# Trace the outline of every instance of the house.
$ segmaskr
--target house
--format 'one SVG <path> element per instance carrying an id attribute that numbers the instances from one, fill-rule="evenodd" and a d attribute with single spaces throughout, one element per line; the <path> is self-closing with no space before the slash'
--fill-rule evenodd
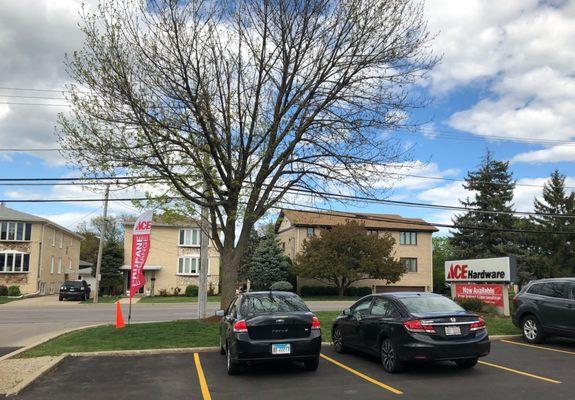
<path id="1" fill-rule="evenodd" d="M 370 214 L 335 212 L 327 212 L 283 209 L 276 223 L 275 230 L 284 252 L 293 260 L 302 249 L 304 241 L 309 237 L 316 235 L 321 235 L 321 232 L 334 226 L 344 224 L 351 220 L 355 221 L 365 226 L 369 234 L 382 234 L 389 233 L 395 240 L 394 256 L 405 264 L 406 272 L 398 282 L 387 285 L 385 281 L 372 279 L 362 280 L 353 284 L 353 286 L 370 286 L 375 293 L 390 291 L 431 291 L 433 287 L 432 246 L 432 233 L 438 231 L 434 226 L 420 219 L 404 218 L 398 215 L 386 214 Z M 298 277 L 298 288 L 305 286 L 322 286 L 320 282 L 314 280 Z"/>
<path id="2" fill-rule="evenodd" d="M 150 240 L 150 250 L 144 270 L 146 284 L 139 292 L 146 295 L 159 295 L 163 289 L 169 294 L 174 294 L 174 290 L 179 287 L 182 295 L 188 285 L 198 285 L 200 262 L 200 240 L 201 234 L 199 225 L 196 221 L 190 220 L 180 222 L 170 223 L 154 220 L 152 224 Z M 219 253 L 212 240 L 208 247 L 208 288 L 217 293 L 219 289 L 219 268 L 220 260 Z M 124 289 L 129 291 L 129 279 L 131 259 L 133 220 L 124 221 L 124 264 L 121 268 L 124 274 Z"/>
<path id="3" fill-rule="evenodd" d="M 47 219 L 11 209 L 0 203 L 0 285 L 18 285 L 22 294 L 50 294 L 57 293 L 62 283 L 68 279 L 78 279 L 78 275 L 80 252 L 80 243 L 83 237 Z"/>
<path id="4" fill-rule="evenodd" d="M 92 276 L 93 268 L 93 263 L 88 262 L 80 259 L 79 264 L 79 272 L 78 270 L 79 279 L 84 280 L 93 288 L 97 287 L 96 286 L 96 280 L 95 276 Z"/>

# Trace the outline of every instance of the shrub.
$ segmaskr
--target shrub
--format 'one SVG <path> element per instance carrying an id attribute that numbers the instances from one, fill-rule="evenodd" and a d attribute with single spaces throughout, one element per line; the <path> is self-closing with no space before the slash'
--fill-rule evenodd
<path id="1" fill-rule="evenodd" d="M 168 292 L 167 289 L 160 289 L 159 292 L 159 296 L 163 297 L 167 297 L 168 296 Z"/>
<path id="2" fill-rule="evenodd" d="M 453 300 L 457 303 L 462 307 L 468 311 L 476 312 L 480 312 L 484 309 L 485 303 L 481 300 L 477 298 L 459 298 L 457 297 Z"/>
<path id="3" fill-rule="evenodd" d="M 20 287 L 16 285 L 11 285 L 13 286 L 8 287 L 7 294 L 9 296 L 20 296 L 21 294 Z"/>
<path id="4" fill-rule="evenodd" d="M 4 285 L 0 285 L 0 296 L 7 296 L 8 294 L 8 287 Z"/>
<path id="5" fill-rule="evenodd" d="M 274 283 L 270 286 L 270 290 L 279 291 L 291 291 L 293 290 L 293 286 L 290 282 L 284 281 L 279 281 Z"/>
<path id="6" fill-rule="evenodd" d="M 198 295 L 198 290 L 199 290 L 197 285 L 188 285 L 185 290 L 185 296 L 192 297 L 197 297 Z"/>
<path id="7" fill-rule="evenodd" d="M 336 287 L 330 286 L 304 286 L 300 289 L 300 293 L 302 297 L 316 296 L 338 296 L 338 291 Z M 369 287 L 350 287 L 346 289 L 344 294 L 347 296 L 360 297 L 371 294 L 373 290 Z"/>
<path id="8" fill-rule="evenodd" d="M 173 289 L 174 296 L 179 296 L 180 292 L 181 292 L 181 288 L 177 287 Z"/>
<path id="9" fill-rule="evenodd" d="M 208 286 L 208 288 L 207 295 L 209 296 L 213 296 L 215 295 L 215 291 L 214 286 L 211 281 Z"/>

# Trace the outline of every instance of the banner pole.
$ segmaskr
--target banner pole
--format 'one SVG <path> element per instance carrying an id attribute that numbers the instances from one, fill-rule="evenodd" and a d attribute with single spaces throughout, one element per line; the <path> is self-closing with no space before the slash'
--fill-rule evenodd
<path id="1" fill-rule="evenodd" d="M 129 306 L 128 323 L 128 325 L 130 325 L 131 315 L 132 302 L 132 298 L 130 295 Z"/>

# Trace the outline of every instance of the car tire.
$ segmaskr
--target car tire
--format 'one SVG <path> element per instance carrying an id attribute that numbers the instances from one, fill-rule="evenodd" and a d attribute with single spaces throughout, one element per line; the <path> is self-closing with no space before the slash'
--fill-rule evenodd
<path id="1" fill-rule="evenodd" d="M 334 350 L 338 353 L 345 353 L 347 350 L 343 343 L 343 337 L 340 326 L 336 326 L 333 331 L 332 334 L 332 340 L 334 348 Z"/>
<path id="2" fill-rule="evenodd" d="M 462 369 L 467 369 L 472 368 L 477 365 L 478 361 L 478 358 L 476 357 L 474 358 L 459 360 L 457 360 L 455 361 L 458 367 Z"/>
<path id="3" fill-rule="evenodd" d="M 227 364 L 226 362 L 228 376 L 229 375 L 236 375 L 240 373 L 241 372 L 241 368 L 240 364 L 236 363 L 233 362 L 231 358 L 231 353 L 228 345 L 227 348 L 226 354 Z"/>
<path id="4" fill-rule="evenodd" d="M 401 372 L 404 368 L 404 363 L 400 360 L 394 344 L 389 338 L 385 338 L 382 342 L 380 349 L 380 356 L 383 368 L 386 372 L 391 373 L 397 373 Z"/>
<path id="5" fill-rule="evenodd" d="M 307 371 L 315 371 L 318 369 L 319 363 L 319 357 L 316 357 L 316 358 L 309 360 L 304 361 L 304 366 Z"/>
<path id="6" fill-rule="evenodd" d="M 543 342 L 545 338 L 541 323 L 539 321 L 536 317 L 532 315 L 528 315 L 522 319 L 521 324 L 522 333 L 524 340 L 530 343 L 539 343 Z"/>
<path id="7" fill-rule="evenodd" d="M 59 296 L 59 301 L 63 301 L 63 297 L 61 296 Z"/>
<path id="8" fill-rule="evenodd" d="M 220 345 L 219 344 L 220 350 L 220 354 L 222 355 L 226 355 L 226 351 L 222 343 L 222 338 L 220 333 L 219 337 L 219 341 Z"/>

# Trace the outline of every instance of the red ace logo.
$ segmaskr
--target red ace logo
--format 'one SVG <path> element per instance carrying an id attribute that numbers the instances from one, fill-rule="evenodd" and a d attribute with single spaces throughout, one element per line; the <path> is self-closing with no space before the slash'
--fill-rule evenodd
<path id="1" fill-rule="evenodd" d="M 145 230 L 149 230 L 151 227 L 151 221 L 139 221 L 136 227 L 136 230 L 140 231 Z"/>
<path id="2" fill-rule="evenodd" d="M 467 277 L 467 272 L 468 266 L 466 265 L 455 264 L 455 265 L 452 264 L 448 273 L 448 275 L 447 279 L 451 279 L 456 280 L 463 279 Z"/>

